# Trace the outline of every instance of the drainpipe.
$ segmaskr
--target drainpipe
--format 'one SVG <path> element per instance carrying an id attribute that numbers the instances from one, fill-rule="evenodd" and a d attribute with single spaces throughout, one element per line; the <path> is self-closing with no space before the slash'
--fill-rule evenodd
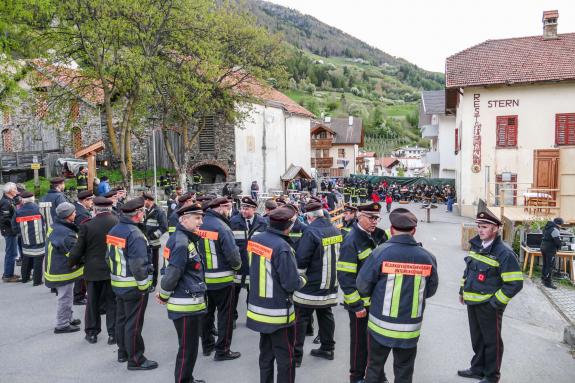
<path id="1" fill-rule="evenodd" d="M 291 113 L 287 113 L 287 115 L 285 109 L 284 111 L 284 174 L 286 170 L 287 172 L 287 119 L 292 117 L 294 115 Z"/>
<path id="2" fill-rule="evenodd" d="M 263 122 L 262 143 L 262 150 L 263 170 L 262 191 L 262 192 L 266 192 L 266 175 L 267 169 L 266 162 L 267 164 L 266 142 L 266 129 L 267 119 L 266 115 L 267 107 L 268 106 L 264 105 L 263 118 Z"/>

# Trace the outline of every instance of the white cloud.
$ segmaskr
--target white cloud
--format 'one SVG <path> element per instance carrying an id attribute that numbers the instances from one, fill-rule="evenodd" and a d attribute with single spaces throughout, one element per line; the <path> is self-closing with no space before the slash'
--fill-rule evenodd
<path id="1" fill-rule="evenodd" d="M 537 35 L 542 33 L 541 17 L 544 10 L 558 9 L 560 14 L 559 21 L 559 33 L 575 32 L 575 2 L 571 0 L 403 0 L 396 1 L 382 0 L 271 0 L 271 2 L 297 9 L 362 40 L 392 55 L 404 58 L 425 69 L 443 72 L 446 57 L 488 39 L 495 39 L 524 36 Z"/>

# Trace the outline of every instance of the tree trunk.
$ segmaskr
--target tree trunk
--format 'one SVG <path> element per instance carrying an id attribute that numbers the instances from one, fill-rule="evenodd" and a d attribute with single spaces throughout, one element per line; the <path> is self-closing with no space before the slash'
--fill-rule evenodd
<path id="1" fill-rule="evenodd" d="M 113 125 L 113 110 L 111 104 L 111 93 L 108 88 L 108 84 L 105 79 L 99 78 L 102 82 L 103 86 L 106 121 L 106 125 L 113 156 L 117 159 L 120 154 L 120 152 L 116 136 L 116 132 Z"/>

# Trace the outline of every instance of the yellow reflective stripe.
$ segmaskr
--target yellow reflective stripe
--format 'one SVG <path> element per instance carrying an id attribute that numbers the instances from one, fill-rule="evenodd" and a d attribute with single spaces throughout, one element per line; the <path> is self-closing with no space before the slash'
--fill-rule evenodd
<path id="1" fill-rule="evenodd" d="M 208 269 L 212 269 L 213 267 L 212 257 L 210 244 L 210 240 L 206 238 L 204 238 L 204 244 L 206 256 L 206 266 Z"/>
<path id="2" fill-rule="evenodd" d="M 174 233 L 176 231 L 176 227 L 174 226 L 169 226 L 168 229 L 168 233 Z"/>
<path id="3" fill-rule="evenodd" d="M 357 273 L 357 263 L 339 261 L 337 263 L 337 271 L 347 272 L 352 273 Z"/>
<path id="4" fill-rule="evenodd" d="M 206 309 L 206 303 L 194 304 L 192 304 L 180 305 L 167 302 L 167 308 L 169 311 L 178 312 L 192 312 L 201 311 Z"/>
<path id="5" fill-rule="evenodd" d="M 338 236 L 327 237 L 322 239 L 322 245 L 324 246 L 328 246 L 342 242 L 343 238 L 342 235 L 336 235 Z"/>
<path id="6" fill-rule="evenodd" d="M 153 280 L 149 279 L 145 281 L 136 281 L 138 289 L 142 291 L 145 291 L 149 289 L 152 285 L 152 281 Z"/>
<path id="7" fill-rule="evenodd" d="M 492 294 L 483 294 L 467 292 L 464 292 L 463 295 L 464 300 L 468 301 L 477 302 L 481 302 L 485 301 L 489 299 L 494 295 Z"/>
<path id="8" fill-rule="evenodd" d="M 387 237 L 387 239 L 390 239 L 392 235 L 391 236 L 391 231 L 390 229 L 386 229 L 385 232 L 385 233 Z"/>
<path id="9" fill-rule="evenodd" d="M 45 273 L 44 274 L 45 279 L 50 282 L 59 282 L 71 280 L 82 276 L 84 271 L 84 267 L 83 266 L 71 273 L 63 274 L 51 274 L 47 272 Z"/>
<path id="10" fill-rule="evenodd" d="M 111 285 L 117 287 L 134 287 L 138 286 L 137 282 L 135 280 L 129 281 L 119 281 L 111 280 Z"/>
<path id="11" fill-rule="evenodd" d="M 508 304 L 511 298 L 507 297 L 502 291 L 503 290 L 498 290 L 495 294 L 496 299 L 503 304 L 506 305 Z"/>
<path id="12" fill-rule="evenodd" d="M 114 246 L 115 252 L 116 271 L 115 275 L 122 275 L 122 269 L 121 260 L 121 256 L 118 248 Z"/>
<path id="13" fill-rule="evenodd" d="M 234 275 L 229 275 L 231 276 L 217 277 L 216 278 L 210 277 L 205 277 L 205 279 L 206 283 L 211 284 L 223 283 L 232 282 L 234 281 Z"/>
<path id="14" fill-rule="evenodd" d="M 350 232 L 352 228 L 350 227 L 344 227 L 341 229 L 347 232 Z"/>
<path id="15" fill-rule="evenodd" d="M 372 250 L 373 249 L 368 248 L 358 254 L 358 259 L 361 260 L 365 259 L 366 258 L 371 254 Z"/>
<path id="16" fill-rule="evenodd" d="M 487 264 L 494 267 L 499 267 L 499 262 L 490 258 L 477 253 L 470 250 L 469 254 L 472 258 L 476 260 Z"/>
<path id="17" fill-rule="evenodd" d="M 518 271 L 516 272 L 510 272 L 502 273 L 501 276 L 503 281 L 505 282 L 518 281 L 522 281 L 524 280 L 522 272 Z"/>
<path id="18" fill-rule="evenodd" d="M 414 277 L 413 296 L 412 305 L 411 318 L 416 318 L 418 317 L 419 305 L 419 293 L 421 282 L 421 275 L 415 275 Z"/>
<path id="19" fill-rule="evenodd" d="M 410 339 L 417 338 L 420 334 L 420 330 L 404 332 L 385 329 L 379 326 L 371 321 L 368 322 L 368 327 L 375 332 L 383 336 L 396 339 Z"/>
<path id="20" fill-rule="evenodd" d="M 370 306 L 371 302 L 371 298 L 369 297 L 363 297 L 361 298 L 364 303 L 364 306 Z"/>
<path id="21" fill-rule="evenodd" d="M 465 278 L 461 278 L 460 285 L 461 286 L 463 287 L 465 283 Z"/>
<path id="22" fill-rule="evenodd" d="M 266 275 L 267 277 L 266 268 L 266 258 L 260 256 L 259 259 L 259 296 L 265 298 L 266 296 Z"/>
<path id="23" fill-rule="evenodd" d="M 289 318 L 286 316 L 270 316 L 256 313 L 252 311 L 248 310 L 247 313 L 247 317 L 258 322 L 270 324 L 287 324 L 292 323 L 295 319 L 295 312 L 290 313 Z"/>
<path id="24" fill-rule="evenodd" d="M 350 294 L 344 294 L 344 303 L 348 304 L 352 304 L 358 302 L 361 298 L 357 290 Z"/>
<path id="25" fill-rule="evenodd" d="M 159 294 L 160 298 L 165 299 L 165 300 L 169 299 L 169 298 L 171 294 L 169 294 L 163 291 L 160 291 Z"/>
<path id="26" fill-rule="evenodd" d="M 52 253 L 53 247 L 51 242 L 48 242 L 48 251 L 47 258 L 46 269 L 45 274 L 49 274 L 50 270 Z"/>
<path id="27" fill-rule="evenodd" d="M 395 279 L 392 298 L 390 316 L 396 318 L 398 317 L 399 306 L 400 302 L 401 294 L 401 290 L 403 278 L 403 274 L 396 274 Z"/>
<path id="28" fill-rule="evenodd" d="M 304 233 L 291 233 L 291 231 L 288 235 L 290 236 L 288 237 L 294 237 L 298 238 L 303 236 L 301 235 Z"/>

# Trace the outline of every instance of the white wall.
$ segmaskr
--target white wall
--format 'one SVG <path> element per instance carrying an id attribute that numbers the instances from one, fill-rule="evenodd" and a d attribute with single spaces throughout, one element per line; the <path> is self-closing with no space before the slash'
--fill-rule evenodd
<path id="1" fill-rule="evenodd" d="M 262 192 L 272 189 L 281 189 L 281 177 L 292 163 L 297 166 L 302 166 L 309 174 L 310 170 L 310 150 L 311 146 L 309 133 L 311 120 L 300 116 L 289 115 L 279 108 L 271 107 L 265 107 L 261 105 L 253 105 L 249 115 L 243 123 L 235 127 L 236 145 L 236 180 L 243 183 L 244 193 L 248 192 L 252 181 L 257 180 Z M 264 143 L 264 126 L 265 128 L 265 150 L 263 149 Z"/>
<path id="2" fill-rule="evenodd" d="M 456 166 L 455 153 L 455 116 L 446 116 L 442 115 L 438 117 L 439 131 L 437 149 L 440 153 L 439 178 L 455 178 L 455 170 Z"/>
<path id="3" fill-rule="evenodd" d="M 516 173 L 518 186 L 522 187 L 533 182 L 533 150 L 538 149 L 555 148 L 555 113 L 575 113 L 575 83 L 566 83 L 517 86 L 505 86 L 486 88 L 466 88 L 457 108 L 456 126 L 461 127 L 461 151 L 457 157 L 457 182 L 458 200 L 461 206 L 463 215 L 472 216 L 479 198 L 486 198 L 486 166 L 489 166 L 489 181 L 495 183 L 495 175 L 504 172 Z M 511 149 L 496 149 L 496 116 L 518 115 L 518 147 Z M 481 157 L 482 165 L 479 173 L 472 173 L 472 157 L 474 114 L 474 94 L 479 94 L 479 121 L 481 125 Z M 497 107 L 488 107 L 489 100 L 519 100 L 519 106 Z"/>

